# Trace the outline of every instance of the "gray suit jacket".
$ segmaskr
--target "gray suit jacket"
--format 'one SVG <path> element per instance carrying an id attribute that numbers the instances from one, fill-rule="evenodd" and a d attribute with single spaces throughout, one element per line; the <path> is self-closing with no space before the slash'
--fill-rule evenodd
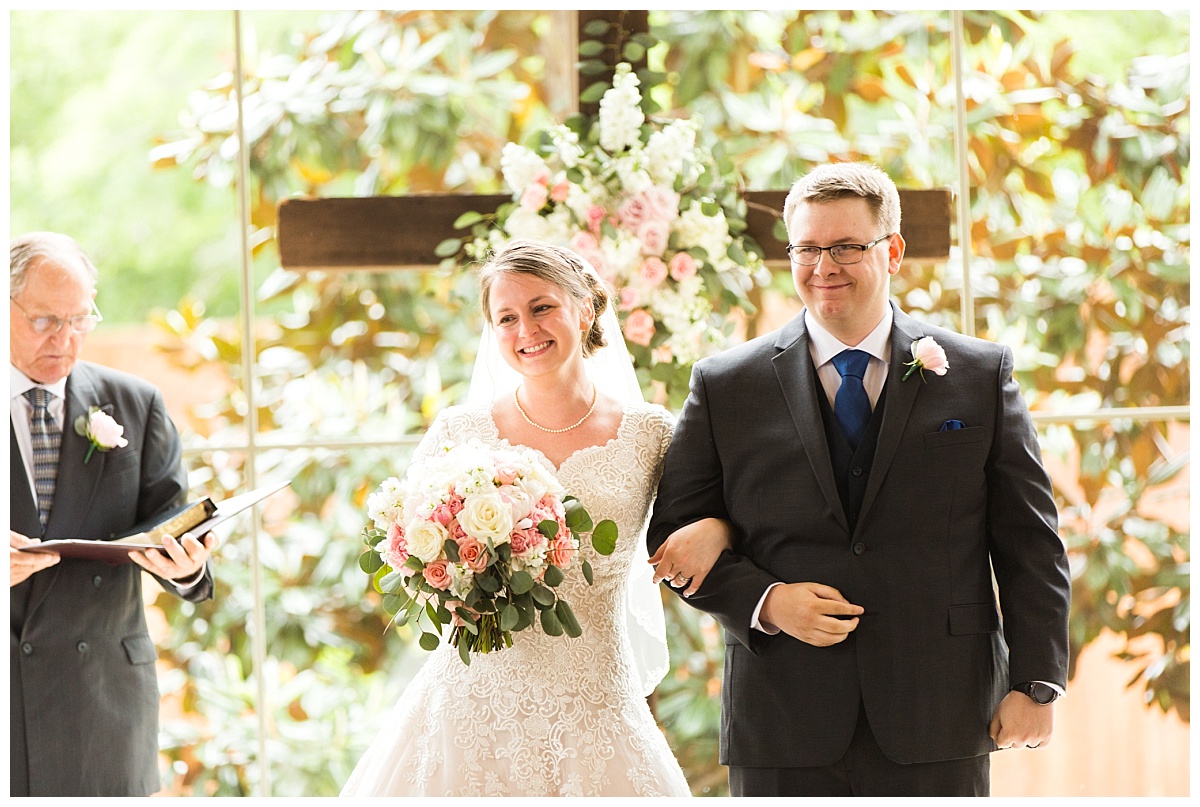
<path id="1" fill-rule="evenodd" d="M 724 553 L 689 604 L 713 614 L 726 630 L 720 762 L 728 765 L 774 767 L 828 765 L 840 759 L 851 740 L 861 702 L 881 749 L 896 763 L 923 762 L 977 756 L 995 748 L 986 731 L 993 711 L 1012 683 L 1035 680 L 1066 684 L 1069 575 L 1050 485 L 1026 406 L 1012 377 L 1012 357 L 1008 348 L 919 323 L 896 309 L 882 424 L 857 523 L 852 533 L 837 490 L 817 396 L 824 394 L 814 372 L 802 315 L 777 331 L 698 363 L 667 457 L 649 533 L 651 553 L 677 528 L 707 516 L 729 519 L 741 538 L 732 553 Z M 772 636 L 750 628 L 753 612 L 766 588 L 775 581 L 826 583 L 866 610 L 856 630 L 841 644 L 817 648 L 782 633 Z M 912 340 L 931 335 L 945 348 L 951 366 L 947 375 L 903 378 Z M 965 429 L 938 431 L 946 420 L 962 420 Z M 993 572 L 998 585 L 1002 625 L 993 588 Z"/>
<path id="2" fill-rule="evenodd" d="M 157 764 L 159 696 L 154 661 L 158 656 L 144 620 L 140 567 L 132 563 L 116 566 L 97 561 L 65 559 L 10 589 L 10 779 L 12 796 L 148 795 L 162 788 Z M 10 528 L 29 537 L 102 539 L 124 532 L 185 499 L 187 485 L 180 440 L 156 388 L 132 376 L 80 361 L 67 380 L 64 424 L 54 505 L 43 534 L 21 456 L 10 424 Z M 74 432 L 73 423 L 92 406 L 112 406 L 108 411 L 123 426 L 128 445 L 84 460 L 89 442 Z M 186 595 L 189 600 L 198 601 L 212 597 L 212 575 L 207 569 L 203 581 Z M 167 590 L 179 593 L 172 584 L 162 581 Z"/>

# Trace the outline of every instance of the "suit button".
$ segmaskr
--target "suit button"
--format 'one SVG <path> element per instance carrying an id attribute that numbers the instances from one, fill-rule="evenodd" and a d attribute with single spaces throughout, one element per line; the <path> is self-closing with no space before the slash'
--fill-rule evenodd
<path id="1" fill-rule="evenodd" d="M 861 542 L 856 542 L 853 546 L 852 550 L 855 555 L 862 555 L 866 550 L 865 544 Z"/>
<path id="2" fill-rule="evenodd" d="M 21 648 L 23 653 L 28 656 L 33 654 L 34 649 L 32 644 L 26 642 L 22 644 Z"/>
<path id="3" fill-rule="evenodd" d="M 855 467 L 852 471 L 852 476 L 858 477 L 863 474 L 863 469 L 860 467 Z"/>
<path id="4" fill-rule="evenodd" d="M 81 654 L 88 652 L 89 646 L 87 642 L 82 641 L 77 644 L 77 651 Z"/>
<path id="5" fill-rule="evenodd" d="M 101 587 L 103 580 L 102 576 L 96 575 L 93 579 L 93 583 L 94 587 L 98 589 Z"/>

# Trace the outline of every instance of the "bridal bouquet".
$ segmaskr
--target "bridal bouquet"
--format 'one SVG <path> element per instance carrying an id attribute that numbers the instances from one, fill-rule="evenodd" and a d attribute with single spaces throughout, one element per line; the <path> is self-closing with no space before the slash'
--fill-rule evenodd
<path id="1" fill-rule="evenodd" d="M 455 226 L 472 229 L 470 237 L 448 239 L 438 246 L 438 254 L 480 261 L 512 239 L 533 239 L 569 246 L 588 260 L 616 294 L 624 335 L 644 387 L 659 381 L 677 405 L 687 395 L 691 364 L 721 349 L 732 326 L 728 313 L 734 310 L 753 311 L 747 292 L 770 278 L 755 243 L 745 236 L 745 205 L 738 193 L 739 182 L 733 162 L 697 143 L 701 124 L 695 119 L 647 119 L 638 77 L 625 63 L 618 65 L 612 85 L 603 94 L 596 122 L 578 115 L 531 138 L 529 147 L 509 142 L 502 151 L 501 172 L 514 198 L 491 215 L 470 212 L 460 217 Z"/>
<path id="2" fill-rule="evenodd" d="M 617 528 L 611 519 L 595 523 L 579 501 L 568 495 L 530 449 L 493 450 L 474 440 L 442 446 L 431 458 L 410 467 L 403 481 L 389 477 L 367 500 L 371 525 L 363 530 L 368 550 L 360 556 L 360 568 L 372 575 L 385 609 L 401 625 L 412 621 L 421 628 L 420 644 L 426 651 L 436 648 L 446 625 L 464 663 L 470 664 L 470 654 L 512 647 L 512 633 L 538 624 L 547 635 L 579 636 L 582 630 L 569 604 L 555 592 L 574 560 L 582 538 L 589 534 L 595 551 L 606 556 L 616 548 Z M 591 585 L 594 573 L 585 559 L 579 564 L 585 580 Z"/>

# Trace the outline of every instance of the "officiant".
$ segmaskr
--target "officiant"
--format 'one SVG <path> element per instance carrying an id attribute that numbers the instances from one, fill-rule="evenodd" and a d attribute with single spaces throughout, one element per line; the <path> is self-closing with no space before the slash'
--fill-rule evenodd
<path id="1" fill-rule="evenodd" d="M 102 318 L 95 303 L 97 270 L 73 238 L 53 233 L 31 233 L 10 241 L 10 783 L 12 796 L 141 796 L 159 791 L 157 654 L 144 617 L 141 581 L 144 568 L 168 591 L 195 603 L 212 597 L 213 583 L 207 561 L 217 536 L 165 538 L 164 549 L 130 553 L 133 563 L 119 565 L 18 551 L 24 545 L 58 538 L 103 539 L 122 533 L 185 501 L 187 486 L 180 439 L 157 388 L 130 375 L 78 359 L 86 337 Z"/>

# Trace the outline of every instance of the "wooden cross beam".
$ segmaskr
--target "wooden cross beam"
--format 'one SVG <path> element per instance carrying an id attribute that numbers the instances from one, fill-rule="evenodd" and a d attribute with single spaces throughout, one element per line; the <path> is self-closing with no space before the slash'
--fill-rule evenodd
<path id="1" fill-rule="evenodd" d="M 361 198 L 289 199 L 280 202 L 277 234 L 281 266 L 290 270 L 388 270 L 434 266 L 440 262 L 434 250 L 442 240 L 454 236 L 453 221 L 469 210 L 489 215 L 511 198 L 508 194 L 485 195 L 445 193 Z M 945 260 L 950 254 L 951 195 L 949 189 L 900 189 L 903 233 L 907 259 Z M 786 263 L 785 243 L 774 237 L 774 223 L 781 218 L 786 191 L 749 191 L 743 195 L 748 205 L 747 234 L 762 247 L 766 261 Z M 578 40 L 591 37 L 584 30 L 591 20 L 603 19 L 612 24 L 606 60 L 613 66 L 620 60 L 618 25 L 627 33 L 648 30 L 647 11 L 583 10 L 576 12 L 575 31 Z M 595 81 L 612 80 L 611 68 L 608 74 L 579 76 L 575 92 Z M 581 112 L 594 115 L 599 104 L 578 103 Z"/>

